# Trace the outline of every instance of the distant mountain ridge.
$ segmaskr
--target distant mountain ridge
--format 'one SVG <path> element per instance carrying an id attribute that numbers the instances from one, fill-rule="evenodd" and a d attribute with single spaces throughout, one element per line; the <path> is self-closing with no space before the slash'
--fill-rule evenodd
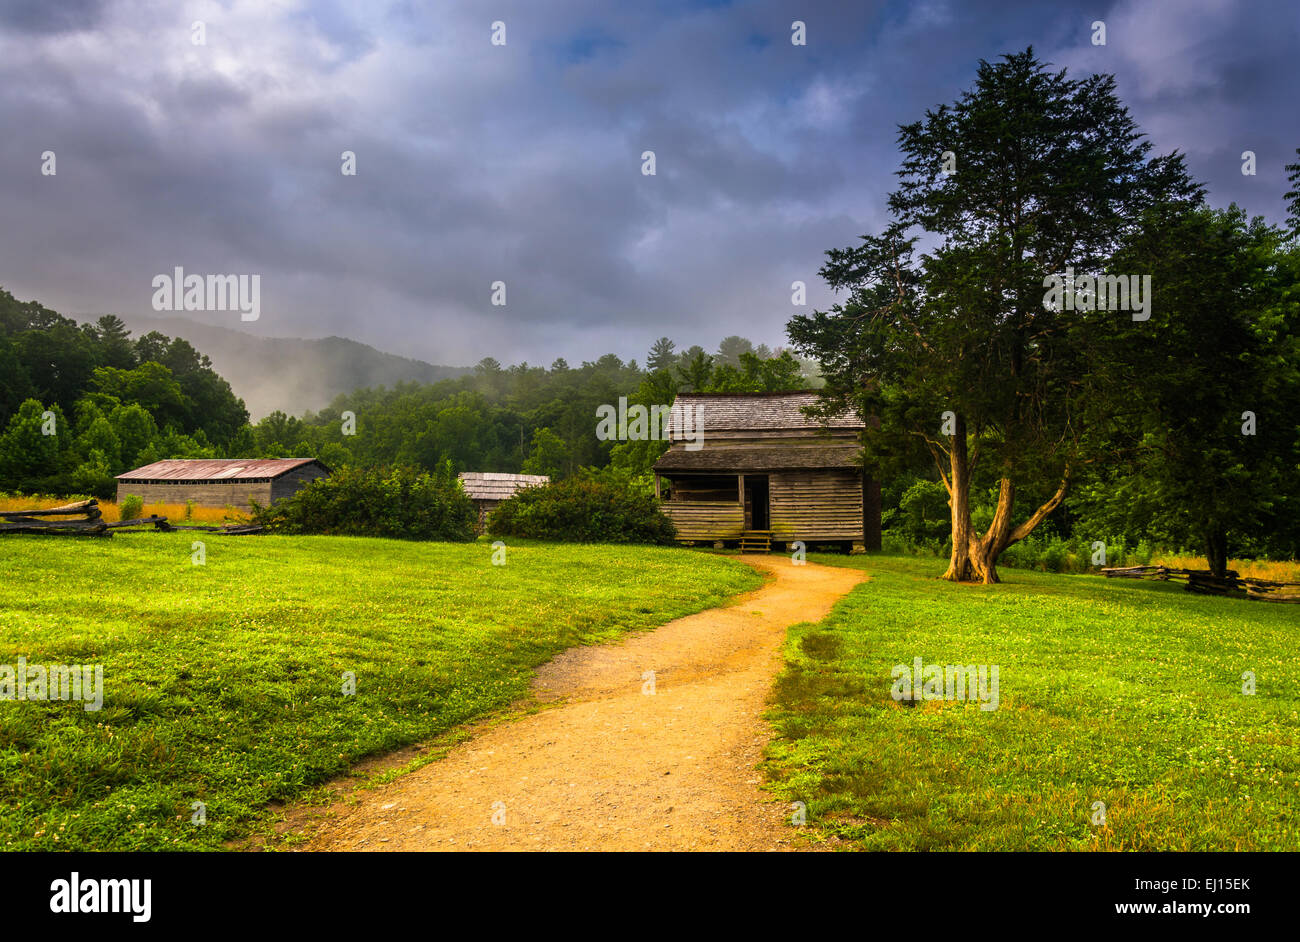
<path id="1" fill-rule="evenodd" d="M 429 383 L 470 373 L 472 368 L 437 365 L 380 351 L 360 342 L 333 336 L 321 339 L 263 337 L 228 328 L 198 323 L 181 317 L 119 316 L 136 337 L 154 330 L 171 337 L 182 337 L 211 359 L 215 371 L 230 383 L 236 395 L 243 399 L 254 422 L 277 410 L 299 417 L 304 411 L 317 411 L 329 404 L 336 396 L 361 387 L 393 386 L 400 382 Z M 80 319 L 93 321 L 96 315 L 79 315 Z"/>

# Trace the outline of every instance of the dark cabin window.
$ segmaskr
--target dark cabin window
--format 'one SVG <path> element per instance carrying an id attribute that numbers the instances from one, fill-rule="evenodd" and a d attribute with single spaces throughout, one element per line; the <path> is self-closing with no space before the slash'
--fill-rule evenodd
<path id="1" fill-rule="evenodd" d="M 669 499 L 676 501 L 716 501 L 739 502 L 739 485 L 737 475 L 698 475 L 671 479 L 669 483 Z"/>

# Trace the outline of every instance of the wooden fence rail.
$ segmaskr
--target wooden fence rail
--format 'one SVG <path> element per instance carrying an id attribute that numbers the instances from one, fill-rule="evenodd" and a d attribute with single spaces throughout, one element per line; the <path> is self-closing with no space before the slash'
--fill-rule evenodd
<path id="1" fill-rule="evenodd" d="M 1154 579 L 1164 581 L 1185 581 L 1185 590 L 1200 594 L 1220 595 L 1283 603 L 1300 603 L 1300 583 L 1285 583 L 1240 576 L 1238 572 L 1229 569 L 1222 578 L 1206 570 L 1195 570 L 1150 565 L 1142 566 L 1102 568 L 1102 573 L 1110 578 Z"/>
<path id="2" fill-rule="evenodd" d="M 110 523 L 104 520 L 95 498 L 52 508 L 36 508 L 28 510 L 0 512 L 0 534 L 11 533 L 112 537 L 115 531 L 127 532 L 151 527 L 157 531 L 192 530 L 237 535 L 261 533 L 265 527 L 248 524 L 234 524 L 222 526 L 181 526 L 170 524 L 165 516 L 153 515 L 141 518 Z"/>

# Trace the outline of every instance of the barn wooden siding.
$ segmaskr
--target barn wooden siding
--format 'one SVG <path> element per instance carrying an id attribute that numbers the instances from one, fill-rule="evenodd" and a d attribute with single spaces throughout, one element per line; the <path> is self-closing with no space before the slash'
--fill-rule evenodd
<path id="1" fill-rule="evenodd" d="M 126 495 L 137 495 L 147 503 L 165 503 L 182 504 L 191 501 L 198 505 L 217 508 L 231 506 L 244 509 L 254 500 L 263 507 L 292 494 L 311 481 L 329 474 L 329 469 L 316 459 L 290 458 L 286 459 L 165 459 L 117 476 L 117 496 L 119 503 Z"/>
<path id="2" fill-rule="evenodd" d="M 318 464 L 309 464 L 293 470 L 274 479 L 271 483 L 270 497 L 272 501 L 290 496 L 312 480 L 328 476 L 326 469 Z M 260 504 L 262 498 L 258 498 Z"/>
<path id="3" fill-rule="evenodd" d="M 121 502 L 126 495 L 138 495 L 146 504 L 161 503 L 183 504 L 192 500 L 197 506 L 216 507 L 232 506 L 243 509 L 249 506 L 250 500 L 255 500 L 264 507 L 272 501 L 273 481 L 249 482 L 241 481 L 214 483 L 203 483 L 179 481 L 175 483 L 133 483 L 129 481 L 119 481 L 117 488 L 117 502 Z"/>

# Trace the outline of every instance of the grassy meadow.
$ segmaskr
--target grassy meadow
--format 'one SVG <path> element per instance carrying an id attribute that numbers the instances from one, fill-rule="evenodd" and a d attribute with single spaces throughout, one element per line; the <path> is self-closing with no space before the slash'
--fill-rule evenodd
<path id="1" fill-rule="evenodd" d="M 818 562 L 863 568 L 871 575 L 822 622 L 792 627 L 787 640 L 787 665 L 774 690 L 775 735 L 766 764 L 772 790 L 787 800 L 806 802 L 808 835 L 818 841 L 833 835 L 865 850 L 1300 850 L 1300 607 L 1193 595 L 1175 584 L 1001 569 L 1001 586 L 960 586 L 941 581 L 942 561 L 885 556 L 817 557 Z M 986 712 L 975 702 L 928 700 L 906 707 L 891 698 L 892 666 L 911 665 L 918 655 L 927 664 L 999 665 L 999 706 Z M 1254 671 L 1256 694 L 1244 696 L 1242 674 Z M 1105 824 L 1093 824 L 1098 802 L 1105 804 Z"/>
<path id="2" fill-rule="evenodd" d="M 361 758 L 422 741 L 524 696 L 535 667 L 565 647 L 602 641 L 717 604 L 761 582 L 755 571 L 732 560 L 660 548 L 509 544 L 505 565 L 493 565 L 491 545 L 423 543 L 340 537 L 206 537 L 204 565 L 192 563 L 193 533 L 140 532 L 103 540 L 11 535 L 0 542 L 0 664 L 103 664 L 104 704 L 98 712 L 74 702 L 0 701 L 0 845 L 5 849 L 211 849 L 269 822 L 268 802 L 287 800 L 344 771 Z M 194 801 L 206 803 L 206 826 L 191 824 Z M 343 695 L 344 671 L 355 674 L 355 695 Z"/>

